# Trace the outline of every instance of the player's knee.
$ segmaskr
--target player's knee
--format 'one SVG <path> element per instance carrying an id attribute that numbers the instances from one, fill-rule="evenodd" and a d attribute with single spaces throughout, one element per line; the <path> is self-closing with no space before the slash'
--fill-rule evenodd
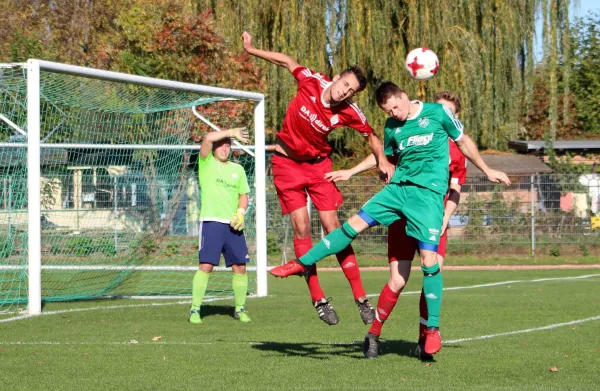
<path id="1" fill-rule="evenodd" d="M 427 267 L 431 267 L 437 263 L 437 253 L 432 251 L 420 251 L 421 264 Z"/>
<path id="2" fill-rule="evenodd" d="M 310 238 L 311 236 L 310 227 L 310 223 L 301 219 L 301 220 L 293 222 L 292 223 L 293 228 L 294 232 L 294 237 L 297 239 L 303 239 Z"/>
<path id="3" fill-rule="evenodd" d="M 401 276 L 399 275 L 395 275 L 391 276 L 389 281 L 388 284 L 391 290 L 396 293 L 403 289 L 405 287 L 406 283 L 405 279 Z"/>
<path id="4" fill-rule="evenodd" d="M 245 274 L 246 272 L 246 265 L 244 264 L 241 264 L 237 265 L 232 265 L 232 271 L 236 274 Z"/>
<path id="5" fill-rule="evenodd" d="M 211 264 L 205 263 L 201 263 L 199 267 L 202 272 L 207 273 L 211 273 L 213 270 L 214 266 Z"/>

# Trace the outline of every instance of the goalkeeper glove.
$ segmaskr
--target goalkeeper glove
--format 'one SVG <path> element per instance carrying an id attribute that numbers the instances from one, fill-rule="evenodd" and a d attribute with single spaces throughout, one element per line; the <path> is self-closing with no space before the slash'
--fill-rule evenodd
<path id="1" fill-rule="evenodd" d="M 242 208 L 238 208 L 237 211 L 230 220 L 230 226 L 235 230 L 239 231 L 243 230 L 244 226 L 244 218 L 246 211 L 246 210 Z"/>

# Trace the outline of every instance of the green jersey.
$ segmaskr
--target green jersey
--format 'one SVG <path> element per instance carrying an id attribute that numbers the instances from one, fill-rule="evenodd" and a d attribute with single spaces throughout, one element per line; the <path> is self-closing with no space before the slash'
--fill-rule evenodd
<path id="1" fill-rule="evenodd" d="M 214 158 L 212 151 L 207 157 L 203 158 L 199 157 L 198 170 L 199 183 L 201 191 L 201 200 L 200 221 L 215 221 L 225 223 L 229 223 L 231 218 L 237 211 L 239 202 L 239 195 L 249 193 L 249 187 L 244 169 L 241 165 L 231 162 L 223 163 Z"/>
<path id="2" fill-rule="evenodd" d="M 397 167 L 391 181 L 393 183 L 411 182 L 440 194 L 445 194 L 448 188 L 449 172 L 448 167 L 450 158 L 449 156 L 448 137 L 455 141 L 461 138 L 463 133 L 463 125 L 452 113 L 449 109 L 440 104 L 434 103 L 424 103 L 416 101 L 420 106 L 419 111 L 403 122 L 391 117 L 386 120 L 384 134 L 384 149 L 387 156 L 398 155 Z"/>

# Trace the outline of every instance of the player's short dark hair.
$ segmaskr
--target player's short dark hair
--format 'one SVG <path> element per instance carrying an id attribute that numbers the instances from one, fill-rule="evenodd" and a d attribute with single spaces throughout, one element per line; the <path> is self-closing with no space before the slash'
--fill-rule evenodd
<path id="1" fill-rule="evenodd" d="M 232 144 L 232 139 L 230 138 L 225 138 L 218 141 L 214 142 L 212 147 L 213 151 L 217 148 L 224 144 Z"/>
<path id="2" fill-rule="evenodd" d="M 391 81 L 385 81 L 380 84 L 375 93 L 377 104 L 379 105 L 385 104 L 392 96 L 396 97 L 400 97 L 405 92 L 399 87 Z"/>
<path id="3" fill-rule="evenodd" d="M 359 83 L 359 87 L 355 93 L 357 93 L 365 89 L 367 84 L 366 76 L 364 74 L 363 70 L 359 67 L 357 65 L 353 65 L 348 68 L 342 72 L 340 73 L 340 77 L 345 75 L 348 74 L 353 74 L 357 79 Z"/>
<path id="4" fill-rule="evenodd" d="M 442 100 L 442 99 L 453 103 L 455 107 L 456 111 L 456 115 L 457 114 L 461 111 L 461 101 L 459 96 L 450 91 L 446 90 L 437 93 L 435 97 L 435 101 Z"/>

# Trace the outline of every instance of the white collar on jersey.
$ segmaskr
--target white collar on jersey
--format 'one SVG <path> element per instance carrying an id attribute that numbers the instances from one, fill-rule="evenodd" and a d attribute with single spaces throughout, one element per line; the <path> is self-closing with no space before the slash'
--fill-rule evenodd
<path id="1" fill-rule="evenodd" d="M 332 105 L 325 102 L 324 97 L 324 92 L 334 83 L 332 82 L 326 82 L 326 86 L 324 87 L 320 97 L 321 103 L 324 107 L 331 107 Z M 334 107 L 342 102 L 338 102 L 333 105 Z"/>
<path id="2" fill-rule="evenodd" d="M 423 104 L 421 101 L 415 100 L 410 102 L 413 103 L 419 104 L 419 108 L 416 113 L 412 114 L 411 116 L 406 119 L 408 120 L 412 120 L 418 117 L 420 114 L 423 108 Z"/>

